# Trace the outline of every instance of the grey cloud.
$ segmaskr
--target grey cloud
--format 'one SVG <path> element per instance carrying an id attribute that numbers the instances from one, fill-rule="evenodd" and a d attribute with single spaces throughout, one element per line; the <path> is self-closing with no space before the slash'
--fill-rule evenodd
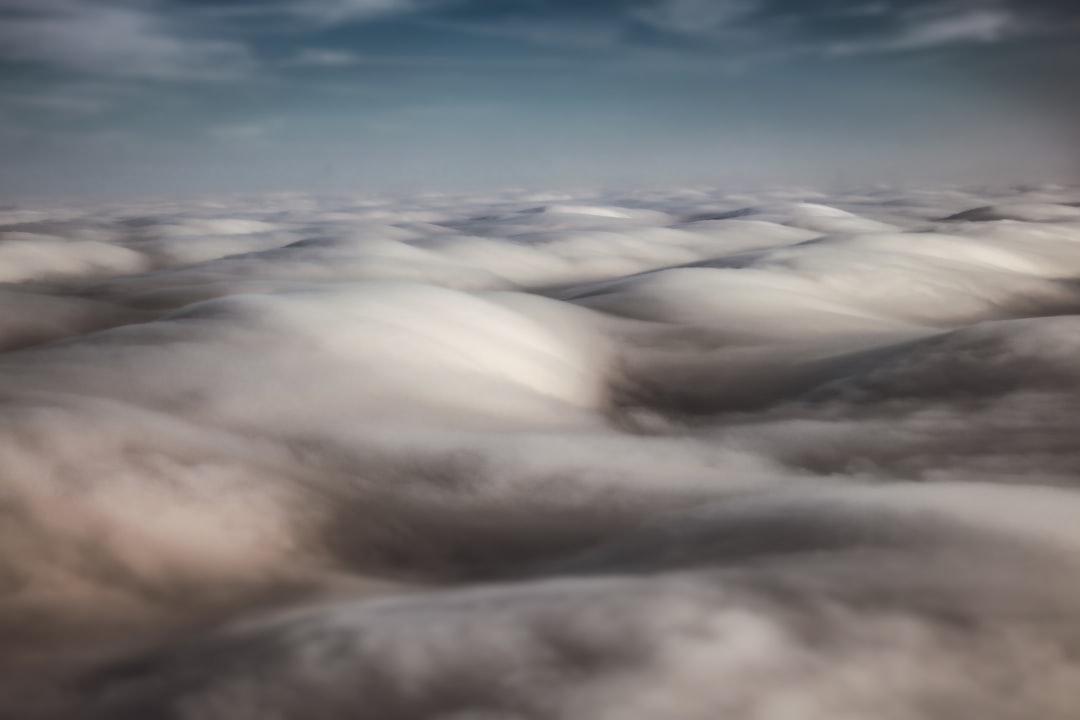
<path id="1" fill-rule="evenodd" d="M 348 718 L 358 705 L 388 717 L 424 718 L 445 714 L 555 718 L 706 718 L 722 707 L 756 720 L 793 707 L 800 717 L 855 719 L 884 706 L 912 717 L 933 717 L 938 707 L 1004 719 L 1030 710 L 1045 718 L 1069 718 L 1078 708 L 1068 685 L 1078 672 L 1066 649 L 1073 640 L 1068 599 L 1075 588 L 1066 554 L 1076 538 L 1024 543 L 1006 521 L 1009 501 L 1074 504 L 1064 495 L 939 486 L 926 488 L 831 494 L 831 508 L 809 498 L 729 503 L 594 554 L 572 570 L 577 577 L 354 604 L 335 603 L 233 628 L 106 674 L 99 681 L 110 701 L 101 717 L 133 718 L 172 713 L 195 719 L 220 710 L 242 720 L 276 712 L 286 717 Z M 998 573 L 979 573 L 979 559 L 994 563 Z M 1008 667 L 1009 685 L 988 682 Z M 1020 524 L 1037 537 L 1035 517 Z M 676 572 L 701 563 L 710 569 Z"/>

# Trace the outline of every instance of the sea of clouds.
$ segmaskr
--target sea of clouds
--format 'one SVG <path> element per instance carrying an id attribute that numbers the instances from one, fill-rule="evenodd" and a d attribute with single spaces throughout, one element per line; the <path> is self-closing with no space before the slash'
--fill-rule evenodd
<path id="1" fill-rule="evenodd" d="M 1047 185 L 996 189 L 725 192 L 695 188 L 629 192 L 434 194 L 407 197 L 278 195 L 60 206 L 15 205 L 0 212 L 0 717 L 27 720 L 958 720 L 1076 720 L 1080 702 L 1080 188 Z"/>

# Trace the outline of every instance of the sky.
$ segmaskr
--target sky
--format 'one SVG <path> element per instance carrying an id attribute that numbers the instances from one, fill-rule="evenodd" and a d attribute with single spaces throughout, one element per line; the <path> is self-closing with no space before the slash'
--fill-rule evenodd
<path id="1" fill-rule="evenodd" d="M 882 182 L 986 182 L 1072 179 L 1078 175 L 1080 16 L 1070 0 L 285 0 L 0 0 L 0 193 L 1 197 L 311 190 L 468 190 L 498 187 L 819 184 Z"/>

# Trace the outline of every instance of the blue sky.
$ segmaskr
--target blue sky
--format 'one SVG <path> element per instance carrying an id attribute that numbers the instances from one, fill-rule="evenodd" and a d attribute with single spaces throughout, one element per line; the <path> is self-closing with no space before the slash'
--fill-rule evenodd
<path id="1" fill-rule="evenodd" d="M 595 0 L 0 0 L 0 147 L 4 195 L 174 193 L 264 190 L 397 189 L 467 189 L 512 186 L 825 183 L 884 181 L 972 182 L 1067 177 L 1077 168 L 1077 129 L 1080 118 L 1080 13 L 1061 0 Z"/>

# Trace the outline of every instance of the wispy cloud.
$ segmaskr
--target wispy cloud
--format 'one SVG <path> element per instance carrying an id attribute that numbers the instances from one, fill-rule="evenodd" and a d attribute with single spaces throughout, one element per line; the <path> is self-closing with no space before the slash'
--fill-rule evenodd
<path id="1" fill-rule="evenodd" d="M 759 0 L 659 0 L 631 8 L 630 13 L 633 18 L 665 31 L 695 35 L 708 34 L 729 30 L 733 24 L 762 9 L 764 4 Z"/>
<path id="2" fill-rule="evenodd" d="M 286 2 L 266 4 L 267 9 L 290 14 L 297 17 L 321 23 L 337 23 L 368 19 L 395 13 L 412 11 L 426 4 L 418 0 L 286 0 Z"/>
<path id="3" fill-rule="evenodd" d="M 283 64 L 288 66 L 299 67 L 324 68 L 337 68 L 354 66 L 363 63 L 364 57 L 350 51 L 331 48 L 303 48 Z"/>
<path id="4" fill-rule="evenodd" d="M 275 20 L 289 23 L 292 29 L 301 31 L 369 21 L 392 16 L 437 8 L 453 0 L 264 0 L 260 2 L 236 4 L 227 1 L 216 5 L 199 9 L 200 15 L 227 21 L 262 20 Z"/>
<path id="5" fill-rule="evenodd" d="M 726 61 L 767 62 L 798 57 L 910 51 L 991 43 L 1018 38 L 1057 34 L 1075 25 L 1061 20 L 1056 3 L 1027 0 L 950 0 L 902 3 L 881 1 L 831 5 L 793 4 L 764 0 L 655 0 L 632 7 L 627 17 L 660 31 L 711 43 L 715 52 Z M 854 25 L 834 20 L 860 18 L 865 22 Z"/>
<path id="6" fill-rule="evenodd" d="M 986 8 L 938 17 L 931 17 L 914 23 L 896 38 L 893 44 L 899 48 L 915 48 L 957 43 L 978 42 L 989 42 L 1003 38 L 1015 27 L 1015 19 L 1011 13 L 1003 9 Z"/>
<path id="7" fill-rule="evenodd" d="M 222 125 L 209 128 L 208 133 L 212 139 L 229 144 L 240 142 L 245 143 L 262 142 L 267 140 L 269 135 L 279 124 L 276 120 L 268 119 L 263 121 Z"/>
<path id="8" fill-rule="evenodd" d="M 8 94 L 2 98 L 2 106 L 6 108 L 25 109 L 33 111 L 42 110 L 59 114 L 80 116 L 97 115 L 110 109 L 116 101 L 130 94 L 129 90 L 113 83 L 89 82 L 53 85 L 27 91 Z"/>
<path id="9" fill-rule="evenodd" d="M 925 8 L 902 14 L 889 32 L 873 37 L 841 41 L 831 44 L 827 50 L 832 54 L 847 54 L 902 51 L 996 42 L 1012 37 L 1038 33 L 1047 29 L 1024 24 L 1017 14 L 1003 5 L 983 3 L 975 5 Z"/>
<path id="10" fill-rule="evenodd" d="M 282 62 L 283 67 L 333 70 L 359 67 L 370 68 L 411 68 L 429 71 L 470 69 L 490 69 L 492 65 L 491 58 L 450 55 L 416 54 L 364 54 L 336 48 L 304 48 L 291 57 Z M 499 66 L 517 68 L 546 68 L 557 67 L 563 64 L 559 57 L 515 57 L 500 59 Z"/>
<path id="11" fill-rule="evenodd" d="M 618 48 L 626 29 L 623 16 L 619 15 L 601 19 L 570 16 L 537 16 L 508 14 L 495 18 L 461 20 L 455 19 L 439 21 L 438 26 L 445 29 L 483 36 L 509 38 L 534 45 L 589 50 Z"/>
<path id="12" fill-rule="evenodd" d="M 221 80 L 241 76 L 251 68 L 253 61 L 248 49 L 241 43 L 231 40 L 206 37 L 186 27 L 157 2 L 132 0 L 3 0 L 0 4 L 0 56 L 10 61 L 37 63 L 83 74 L 166 80 Z"/>

